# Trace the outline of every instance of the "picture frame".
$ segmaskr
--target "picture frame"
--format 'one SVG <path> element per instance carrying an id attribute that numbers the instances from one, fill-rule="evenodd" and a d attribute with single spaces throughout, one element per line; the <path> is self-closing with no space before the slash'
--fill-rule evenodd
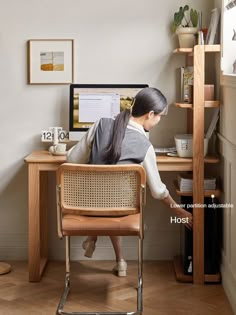
<path id="1" fill-rule="evenodd" d="M 74 79 L 74 39 L 32 39 L 28 41 L 28 84 L 69 84 L 73 83 Z"/>

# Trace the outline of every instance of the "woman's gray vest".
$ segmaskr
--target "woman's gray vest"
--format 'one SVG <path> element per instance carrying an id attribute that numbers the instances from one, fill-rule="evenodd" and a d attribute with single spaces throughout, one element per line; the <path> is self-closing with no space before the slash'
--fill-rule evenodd
<path id="1" fill-rule="evenodd" d="M 132 129 L 126 128 L 125 136 L 122 143 L 121 155 L 119 160 L 117 164 L 129 164 L 134 163 L 138 164 L 142 163 L 146 155 L 147 151 L 151 144 L 144 134 Z M 92 145 L 92 146 L 89 164 L 105 164 L 103 158 L 104 153 L 107 146 L 109 142 L 110 136 L 113 128 L 114 120 L 109 118 L 101 118 L 96 130 L 94 139 Z"/>

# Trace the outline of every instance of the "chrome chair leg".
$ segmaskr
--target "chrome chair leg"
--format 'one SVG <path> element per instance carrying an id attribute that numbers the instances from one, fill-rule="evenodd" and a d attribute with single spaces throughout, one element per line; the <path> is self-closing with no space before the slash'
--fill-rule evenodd
<path id="1" fill-rule="evenodd" d="M 70 273 L 70 236 L 65 236 L 66 246 L 66 272 L 69 273 Z"/>
<path id="2" fill-rule="evenodd" d="M 137 310 L 138 314 L 142 314 L 143 308 L 143 238 L 139 238 L 138 245 L 138 283 L 137 302 Z"/>
<path id="3" fill-rule="evenodd" d="M 143 274 L 143 239 L 139 237 L 138 250 L 138 278 L 137 301 L 137 311 L 129 312 L 69 312 L 63 311 L 69 292 L 70 288 L 70 237 L 66 235 L 66 274 L 65 279 L 64 290 L 60 300 L 57 308 L 56 315 L 142 315 L 143 305 L 142 296 Z"/>
<path id="4" fill-rule="evenodd" d="M 68 236 L 65 237 L 66 245 L 66 274 L 65 279 L 64 290 L 63 292 L 57 308 L 56 315 L 59 314 L 64 314 L 63 310 L 70 288 L 70 237 Z"/>
<path id="5" fill-rule="evenodd" d="M 68 294 L 70 289 L 70 276 L 67 272 L 66 274 L 64 287 L 64 291 L 62 295 L 57 308 L 56 315 L 60 314 L 64 314 L 63 310 L 65 303 L 67 299 Z"/>

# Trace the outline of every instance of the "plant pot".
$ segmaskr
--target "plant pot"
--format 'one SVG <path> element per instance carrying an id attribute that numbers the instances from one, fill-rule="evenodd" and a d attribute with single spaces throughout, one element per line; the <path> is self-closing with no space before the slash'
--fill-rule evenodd
<path id="1" fill-rule="evenodd" d="M 177 27 L 176 34 L 178 35 L 180 48 L 191 48 L 194 46 L 195 40 L 195 34 L 197 33 L 198 29 L 197 27 L 179 27 L 178 29 Z"/>

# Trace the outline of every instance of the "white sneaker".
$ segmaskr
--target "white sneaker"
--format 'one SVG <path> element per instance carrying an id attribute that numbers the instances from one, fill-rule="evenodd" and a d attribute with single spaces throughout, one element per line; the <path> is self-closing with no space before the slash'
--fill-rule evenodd
<path id="1" fill-rule="evenodd" d="M 117 274 L 120 277 L 125 277 L 127 273 L 127 263 L 124 259 L 120 259 L 122 260 L 118 261 L 113 269 L 113 272 Z"/>
<path id="2" fill-rule="evenodd" d="M 91 258 L 96 247 L 96 241 L 92 240 L 85 240 L 82 245 L 82 246 L 85 251 L 84 256 L 89 257 L 87 258 Z"/>

